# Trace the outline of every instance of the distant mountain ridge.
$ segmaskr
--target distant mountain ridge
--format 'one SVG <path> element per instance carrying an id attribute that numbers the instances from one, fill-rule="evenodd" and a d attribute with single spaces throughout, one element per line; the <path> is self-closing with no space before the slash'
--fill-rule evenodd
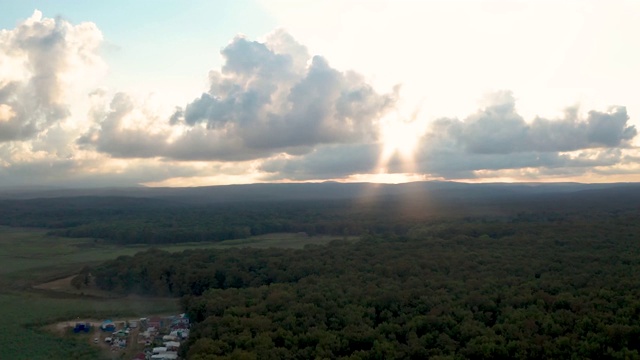
<path id="1" fill-rule="evenodd" d="M 440 181 L 426 181 L 395 184 L 324 182 L 322 183 L 273 183 L 192 187 L 121 187 L 81 189 L 48 188 L 44 187 L 34 188 L 0 188 L 0 199 L 13 199 L 18 200 L 52 198 L 83 197 L 115 197 L 160 199 L 175 202 L 194 204 L 240 202 L 315 200 L 342 200 L 372 197 L 386 197 L 420 195 L 440 198 L 463 199 L 496 199 L 516 197 L 561 195 L 565 196 L 572 193 L 589 192 L 595 194 L 599 192 L 611 193 L 626 192 L 631 190 L 640 192 L 640 183 L 619 183 L 597 184 L 571 183 L 482 183 L 478 184 Z"/>

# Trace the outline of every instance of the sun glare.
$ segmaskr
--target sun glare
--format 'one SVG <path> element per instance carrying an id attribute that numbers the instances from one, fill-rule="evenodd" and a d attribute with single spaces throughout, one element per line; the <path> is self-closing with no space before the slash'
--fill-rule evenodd
<path id="1" fill-rule="evenodd" d="M 388 172 L 391 161 L 396 157 L 401 163 L 403 170 L 410 172 L 414 170 L 415 156 L 415 152 L 420 138 L 424 132 L 424 124 L 414 119 L 410 121 L 399 119 L 392 119 L 388 118 L 380 124 L 381 139 L 382 143 L 382 150 L 379 162 L 379 167 L 383 172 Z"/>
<path id="2" fill-rule="evenodd" d="M 412 154 L 417 142 L 417 138 L 408 124 L 402 123 L 397 123 L 395 124 L 389 124 L 384 127 L 383 132 L 383 141 L 386 152 L 390 153 L 397 152 L 403 156 L 408 156 Z"/>

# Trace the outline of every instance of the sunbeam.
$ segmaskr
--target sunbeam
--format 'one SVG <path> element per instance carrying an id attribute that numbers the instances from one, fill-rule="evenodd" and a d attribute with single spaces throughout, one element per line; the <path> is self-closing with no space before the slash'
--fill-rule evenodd
<path id="1" fill-rule="evenodd" d="M 418 120 L 418 111 L 415 111 L 408 120 L 400 116 L 384 118 L 380 125 L 380 136 L 382 144 L 381 152 L 378 164 L 378 170 L 382 173 L 390 174 L 393 173 L 415 173 L 415 152 L 420 139 L 424 133 L 426 128 L 425 122 Z"/>

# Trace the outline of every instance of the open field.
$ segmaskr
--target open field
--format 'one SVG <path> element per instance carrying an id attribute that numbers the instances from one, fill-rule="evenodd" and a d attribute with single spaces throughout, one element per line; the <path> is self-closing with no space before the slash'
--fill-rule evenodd
<path id="1" fill-rule="evenodd" d="M 165 298 L 109 297 L 108 293 L 93 293 L 89 290 L 73 292 L 69 284 L 70 277 L 84 266 L 97 263 L 123 255 L 131 255 L 152 247 L 148 245 L 134 245 L 130 246 L 114 245 L 101 240 L 87 239 L 74 239 L 46 236 L 46 230 L 4 227 L 0 227 L 0 314 L 8 326 L 0 327 L 0 346 L 2 358 L 13 359 L 100 359 L 100 350 L 80 336 L 68 334 L 61 337 L 43 329 L 48 324 L 80 318 L 91 318 L 95 319 L 144 316 L 155 313 L 179 313 L 178 300 Z M 344 237 L 331 237 L 327 236 L 309 237 L 303 234 L 272 234 L 258 237 L 214 243 L 185 243 L 174 245 L 154 246 L 163 250 L 175 252 L 196 248 L 267 247 L 301 248 L 308 244 L 324 244 Z"/>
<path id="2" fill-rule="evenodd" d="M 97 263 L 124 255 L 130 255 L 155 247 L 166 251 L 177 252 L 189 249 L 206 249 L 217 248 L 222 249 L 234 247 L 249 247 L 266 248 L 270 247 L 301 248 L 309 244 L 325 244 L 331 241 L 345 238 L 337 236 L 319 236 L 309 237 L 303 234 L 270 234 L 243 239 L 231 240 L 219 242 L 203 242 L 172 244 L 153 246 L 144 244 L 128 245 L 118 245 L 95 239 L 77 239 L 47 236 L 44 230 L 36 229 L 15 228 L 0 226 L 0 260 L 3 265 L 0 270 L 5 282 L 0 288 L 6 288 L 7 281 L 13 285 L 26 286 L 32 286 L 40 283 L 59 279 L 75 273 L 81 269 L 84 265 Z"/>
<path id="3" fill-rule="evenodd" d="M 345 240 L 354 241 L 360 238 L 353 236 L 349 237 L 339 236 L 316 236 L 310 237 L 302 234 L 276 233 L 274 234 L 268 234 L 242 239 L 229 240 L 213 244 L 210 248 L 218 248 L 222 249 L 226 248 L 239 247 L 268 248 L 272 247 L 281 248 L 287 248 L 300 249 L 307 245 L 323 245 L 336 240 Z M 164 250 L 172 250 L 170 248 Z M 178 248 L 180 245 L 176 245 Z"/>

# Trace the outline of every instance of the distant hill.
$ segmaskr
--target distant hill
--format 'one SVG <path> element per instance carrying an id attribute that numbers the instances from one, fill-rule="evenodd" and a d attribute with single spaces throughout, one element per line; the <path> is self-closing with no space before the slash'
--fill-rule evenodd
<path id="1" fill-rule="evenodd" d="M 352 199 L 374 197 L 391 197 L 405 195 L 434 196 L 438 198 L 465 199 L 493 199 L 516 198 L 532 196 L 549 196 L 576 193 L 589 194 L 623 193 L 640 190 L 640 183 L 583 184 L 579 183 L 494 183 L 474 184 L 454 182 L 430 181 L 397 184 L 351 183 L 325 182 L 321 183 L 280 183 L 173 188 L 167 187 L 137 187 L 78 189 L 46 188 L 0 188 L 0 199 L 29 199 L 91 196 L 89 197 L 122 197 L 162 199 L 191 204 L 196 204 L 256 201 L 327 200 Z"/>

